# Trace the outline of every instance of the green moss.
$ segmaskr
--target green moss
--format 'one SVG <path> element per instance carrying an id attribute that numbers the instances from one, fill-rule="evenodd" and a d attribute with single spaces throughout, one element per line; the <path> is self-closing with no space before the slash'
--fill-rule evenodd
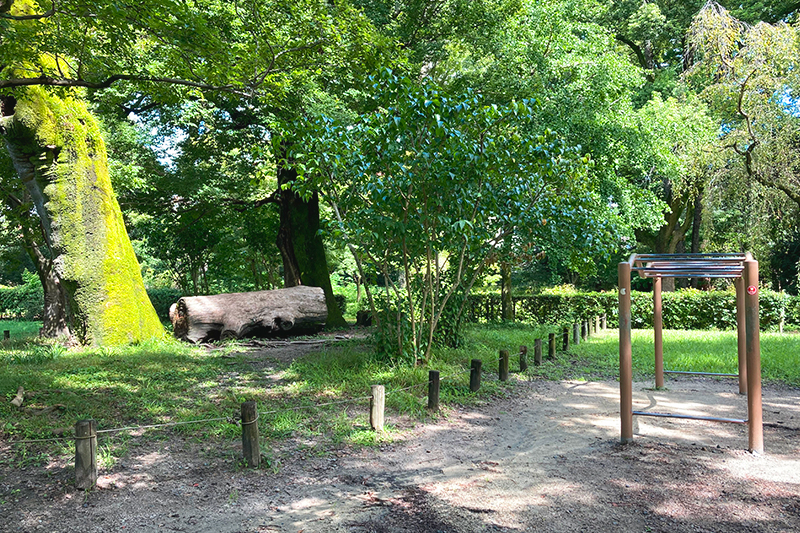
<path id="1" fill-rule="evenodd" d="M 61 253 L 56 263 L 62 278 L 70 289 L 78 333 L 85 342 L 105 345 L 135 342 L 163 335 L 163 329 L 145 291 L 139 266 L 123 223 L 122 215 L 111 186 L 105 147 L 98 124 L 80 100 L 56 96 L 39 87 L 27 89 L 18 102 L 14 118 L 28 131 L 34 132 L 36 143 L 58 157 L 47 171 L 40 174 L 53 229 L 53 245 Z"/>

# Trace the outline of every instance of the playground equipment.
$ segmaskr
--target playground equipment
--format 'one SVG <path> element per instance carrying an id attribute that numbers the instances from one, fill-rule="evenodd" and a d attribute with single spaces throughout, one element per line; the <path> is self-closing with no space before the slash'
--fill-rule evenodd
<path id="1" fill-rule="evenodd" d="M 751 254 L 633 254 L 628 262 L 618 263 L 619 287 L 619 333 L 621 442 L 628 443 L 633 441 L 633 415 L 692 419 L 747 424 L 749 431 L 749 451 L 763 454 L 763 438 L 758 288 L 758 262 L 754 260 Z M 739 382 L 739 394 L 747 394 L 748 416 L 747 420 L 640 411 L 633 411 L 632 404 L 631 291 L 631 272 L 638 272 L 640 276 L 653 279 L 655 364 L 656 388 L 664 387 L 661 290 L 662 277 L 683 278 L 728 278 L 734 280 L 737 298 L 737 311 Z M 692 372 L 688 374 L 737 376 L 738 375 Z M 689 372 L 666 371 L 684 374 Z"/>

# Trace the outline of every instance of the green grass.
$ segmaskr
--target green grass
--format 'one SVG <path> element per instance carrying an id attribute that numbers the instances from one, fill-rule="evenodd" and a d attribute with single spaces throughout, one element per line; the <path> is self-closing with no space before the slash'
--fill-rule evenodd
<path id="1" fill-rule="evenodd" d="M 663 335 L 664 369 L 698 372 L 738 373 L 737 344 L 737 335 L 735 331 L 688 331 L 664 330 Z M 760 332 L 762 377 L 763 381 L 777 381 L 794 386 L 800 386 L 800 335 Z M 583 362 L 589 374 L 612 377 L 618 375 L 619 353 L 617 332 L 609 330 L 569 350 L 572 358 Z M 632 358 L 634 377 L 638 379 L 652 378 L 654 371 L 653 330 L 633 330 L 632 335 Z"/>
<path id="2" fill-rule="evenodd" d="M 57 344 L 19 335 L 0 345 L 0 436 L 5 440 L 49 438 L 59 434 L 69 435 L 76 419 L 94 418 L 102 429 L 216 418 L 225 419 L 145 432 L 144 438 L 165 439 L 169 431 L 197 441 L 231 442 L 241 436 L 236 421 L 242 401 L 255 400 L 259 403 L 259 427 L 265 452 L 269 455 L 272 441 L 291 438 L 305 455 L 316 455 L 343 444 L 373 445 L 393 439 L 398 414 L 422 419 L 433 416 L 426 408 L 428 370 L 441 371 L 441 404 L 472 404 L 511 394 L 518 379 L 615 379 L 618 373 L 618 344 L 615 330 L 600 333 L 537 367 L 533 366 L 534 339 L 542 338 L 547 357 L 547 333 L 559 328 L 542 326 L 485 324 L 468 328 L 463 348 L 434 350 L 428 368 L 396 364 L 376 356 L 364 342 L 353 340 L 294 361 L 290 366 L 268 371 L 253 365 L 254 354 L 238 353 L 235 343 L 211 351 L 168 340 L 118 348 L 66 349 Z M 664 331 L 665 368 L 674 370 L 736 372 L 736 333 Z M 800 386 L 800 335 L 761 333 L 763 378 Z M 67 457 L 73 453 L 71 442 L 67 441 L 14 447 L 14 453 L 1 460 L 21 464 L 42 464 L 54 456 Z M 633 365 L 636 378 L 653 379 L 652 331 L 633 331 Z M 377 436 L 369 430 L 367 397 L 372 384 L 385 385 L 388 435 Z M 123 432 L 103 434 L 100 440 L 103 465 L 111 465 L 142 438 Z M 59 404 L 64 408 L 46 416 L 17 411 L 10 403 L 19 385 L 33 395 L 26 395 L 25 407 L 39 408 Z M 483 359 L 483 384 L 477 395 L 469 391 L 469 363 L 472 358 Z M 512 379 L 504 384 L 497 380 L 498 350 L 510 350 Z M 527 375 L 517 374 L 519 345 L 529 346 L 529 367 Z M 271 468 L 280 461 L 270 459 Z"/>

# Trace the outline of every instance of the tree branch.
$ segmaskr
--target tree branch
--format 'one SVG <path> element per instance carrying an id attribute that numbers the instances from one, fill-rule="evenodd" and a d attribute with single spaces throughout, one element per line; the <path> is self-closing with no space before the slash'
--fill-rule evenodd
<path id="1" fill-rule="evenodd" d="M 134 81 L 169 84 L 196 88 L 206 90 L 229 92 L 241 96 L 248 97 L 252 95 L 230 85 L 221 86 L 181 79 L 144 76 L 129 74 L 117 74 L 98 82 L 93 82 L 81 79 L 57 78 L 42 75 L 38 77 L 24 78 L 16 78 L 0 80 L 0 88 L 31 86 L 38 85 L 60 87 L 82 87 L 94 89 L 103 89 L 108 88 L 118 81 Z"/>

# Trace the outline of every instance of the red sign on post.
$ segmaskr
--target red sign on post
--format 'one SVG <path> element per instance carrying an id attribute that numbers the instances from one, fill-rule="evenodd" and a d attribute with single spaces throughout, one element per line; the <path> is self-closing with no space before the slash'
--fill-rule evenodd
<path id="1" fill-rule="evenodd" d="M 757 293 L 757 287 L 752 285 L 751 285 L 747 287 L 747 292 L 749 295 L 753 295 Z"/>

